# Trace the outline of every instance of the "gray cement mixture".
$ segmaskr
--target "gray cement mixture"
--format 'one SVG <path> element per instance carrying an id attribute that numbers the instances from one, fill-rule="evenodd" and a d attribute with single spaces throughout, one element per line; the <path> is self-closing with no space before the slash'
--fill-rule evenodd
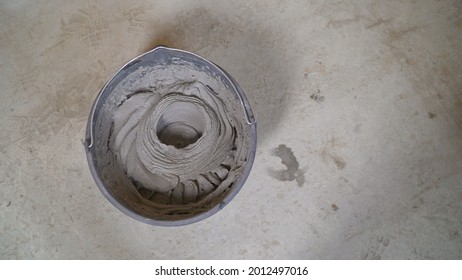
<path id="1" fill-rule="evenodd" d="M 103 177 L 113 182 L 117 193 L 123 193 L 122 187 L 127 188 L 146 204 L 153 208 L 161 215 L 184 215 L 188 216 L 203 212 L 217 204 L 242 174 L 247 158 L 247 153 L 250 139 L 247 131 L 244 111 L 235 94 L 216 78 L 205 73 L 186 66 L 171 65 L 146 68 L 142 67 L 114 88 L 113 93 L 103 108 L 105 117 L 99 122 L 100 133 L 105 136 L 99 145 L 104 147 L 102 152 Z"/>

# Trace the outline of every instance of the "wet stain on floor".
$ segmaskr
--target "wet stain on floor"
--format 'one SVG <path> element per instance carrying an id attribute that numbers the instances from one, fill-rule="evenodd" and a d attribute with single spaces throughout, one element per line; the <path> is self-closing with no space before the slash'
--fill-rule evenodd
<path id="1" fill-rule="evenodd" d="M 305 171 L 301 170 L 298 162 L 294 154 L 290 148 L 283 144 L 280 144 L 278 147 L 272 150 L 272 154 L 280 158 L 282 164 L 286 166 L 286 169 L 279 170 L 269 169 L 268 170 L 269 175 L 274 178 L 281 181 L 293 181 L 295 180 L 300 188 L 304 183 L 305 179 L 304 175 Z"/>

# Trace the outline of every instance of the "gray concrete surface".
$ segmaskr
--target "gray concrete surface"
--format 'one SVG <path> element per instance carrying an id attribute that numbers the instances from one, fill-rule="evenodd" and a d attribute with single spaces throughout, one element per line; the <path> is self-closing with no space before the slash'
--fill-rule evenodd
<path id="1" fill-rule="evenodd" d="M 0 9 L 0 259 L 119 259 L 222 259 L 227 258 L 304 259 L 462 259 L 462 5 L 461 1 L 185 1 L 2 1 Z M 233 75 L 248 95 L 258 119 L 259 139 L 255 165 L 245 186 L 233 201 L 219 213 L 199 223 L 177 228 L 164 228 L 145 225 L 122 214 L 105 199 L 96 186 L 88 169 L 83 144 L 86 119 L 98 91 L 113 73 L 127 61 L 161 43 L 195 52 L 221 65 Z M 273 150 L 278 147 L 295 154 L 290 169 L 298 180 L 282 181 L 277 171 L 286 168 Z"/>

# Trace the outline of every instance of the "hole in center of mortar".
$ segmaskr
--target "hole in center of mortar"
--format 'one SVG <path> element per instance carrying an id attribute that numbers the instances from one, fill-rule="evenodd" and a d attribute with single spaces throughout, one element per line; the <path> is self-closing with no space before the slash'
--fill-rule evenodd
<path id="1" fill-rule="evenodd" d="M 162 114 L 157 123 L 157 138 L 164 144 L 172 146 L 178 149 L 182 149 L 189 145 L 194 143 L 201 137 L 204 132 L 206 124 L 203 113 L 193 104 L 185 102 L 177 102 L 170 105 Z"/>

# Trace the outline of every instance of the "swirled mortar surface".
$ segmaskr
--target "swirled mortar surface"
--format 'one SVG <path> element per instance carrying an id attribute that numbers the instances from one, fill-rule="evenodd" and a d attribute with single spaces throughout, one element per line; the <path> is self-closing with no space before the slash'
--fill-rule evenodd
<path id="1" fill-rule="evenodd" d="M 98 133 L 105 136 L 96 143 L 101 157 L 102 175 L 105 180 L 110 181 L 114 191 L 122 196 L 127 189 L 152 210 L 159 219 L 181 219 L 204 212 L 220 202 L 242 173 L 246 162 L 249 145 L 249 135 L 243 109 L 234 93 L 217 78 L 197 69 L 183 65 L 165 65 L 167 66 L 141 67 L 113 89 L 113 93 L 103 106 L 104 115 L 97 122 Z"/>

